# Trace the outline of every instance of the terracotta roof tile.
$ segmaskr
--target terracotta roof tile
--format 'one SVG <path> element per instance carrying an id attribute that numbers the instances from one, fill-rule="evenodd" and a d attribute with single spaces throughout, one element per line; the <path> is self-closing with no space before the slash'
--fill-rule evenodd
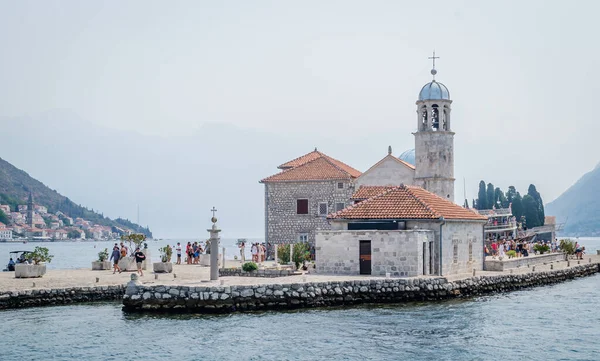
<path id="1" fill-rule="evenodd" d="M 353 177 L 349 174 L 335 165 L 328 159 L 324 157 L 320 157 L 299 166 L 285 170 L 281 172 L 266 178 L 260 181 L 261 183 L 276 182 L 303 181 L 332 180 L 343 180 L 352 179 Z"/>
<path id="2" fill-rule="evenodd" d="M 288 169 L 297 167 L 303 165 L 316 159 L 324 157 L 330 161 L 339 168 L 350 175 L 355 178 L 360 176 L 362 173 L 346 164 L 323 153 L 318 151 L 315 148 L 315 150 L 302 156 L 287 162 L 277 167 L 280 169 Z"/>
<path id="3" fill-rule="evenodd" d="M 472 211 L 464 208 L 448 200 L 438 196 L 419 187 L 402 185 L 397 187 L 392 187 L 387 190 L 364 201 L 348 207 L 336 213 L 329 215 L 328 218 L 333 219 L 438 219 L 443 216 L 446 219 L 484 220 L 488 219 Z"/>
<path id="4" fill-rule="evenodd" d="M 397 188 L 397 186 L 366 186 L 364 185 L 359 187 L 359 189 L 352 195 L 351 199 L 358 200 L 364 200 L 373 197 L 393 188 Z"/>
<path id="5" fill-rule="evenodd" d="M 321 180 L 341 180 L 354 179 L 361 175 L 361 172 L 335 159 L 315 150 L 312 152 L 279 166 L 279 169 L 285 169 L 281 172 L 266 178 L 260 181 L 261 183 L 270 182 L 304 181 Z"/>

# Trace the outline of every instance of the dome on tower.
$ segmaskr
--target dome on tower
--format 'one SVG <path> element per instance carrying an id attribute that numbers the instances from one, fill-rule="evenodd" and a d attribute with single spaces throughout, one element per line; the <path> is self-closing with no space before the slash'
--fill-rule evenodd
<path id="1" fill-rule="evenodd" d="M 402 153 L 398 158 L 403 161 L 412 165 L 415 166 L 415 149 L 411 149 Z"/>
<path id="2" fill-rule="evenodd" d="M 448 88 L 443 84 L 434 80 L 431 82 L 426 84 L 421 90 L 419 94 L 419 101 L 426 100 L 441 100 L 439 99 L 450 100 Z"/>

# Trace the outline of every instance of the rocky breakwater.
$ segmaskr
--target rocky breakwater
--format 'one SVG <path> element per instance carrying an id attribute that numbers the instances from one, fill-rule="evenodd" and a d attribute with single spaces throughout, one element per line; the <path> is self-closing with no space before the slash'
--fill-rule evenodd
<path id="1" fill-rule="evenodd" d="M 125 286 L 121 285 L 113 285 L 109 286 L 85 287 L 78 287 L 54 289 L 33 289 L 0 293 L 0 309 L 19 308 L 70 304 L 88 302 L 103 301 L 120 300 L 123 296 L 125 292 Z"/>
<path id="2" fill-rule="evenodd" d="M 202 312 L 201 313 L 229 312 L 266 309 L 285 309 L 368 303 L 389 303 L 411 301 L 431 301 L 509 291 L 555 283 L 600 272 L 598 264 L 588 264 L 561 270 L 520 274 L 504 274 L 492 276 L 477 276 L 450 282 L 442 277 L 437 278 L 361 279 L 349 281 L 336 281 L 334 276 L 329 282 L 290 283 L 286 284 L 276 283 L 259 285 L 196 287 L 188 286 L 142 285 L 133 281 L 128 284 L 126 293 L 123 298 L 124 310 L 132 311 Z"/>

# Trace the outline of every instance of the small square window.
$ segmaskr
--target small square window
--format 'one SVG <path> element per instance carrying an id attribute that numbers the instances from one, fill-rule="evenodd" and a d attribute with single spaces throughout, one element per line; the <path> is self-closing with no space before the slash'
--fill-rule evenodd
<path id="1" fill-rule="evenodd" d="M 338 212 L 344 209 L 345 207 L 345 203 L 336 203 L 336 212 Z"/>
<path id="2" fill-rule="evenodd" d="M 298 240 L 301 242 L 308 242 L 308 233 L 300 233 L 298 237 Z"/>
<path id="3" fill-rule="evenodd" d="M 319 204 L 319 208 L 318 208 L 320 217 L 321 216 L 326 216 L 328 213 L 328 207 L 327 203 L 322 202 L 320 203 Z"/>
<path id="4" fill-rule="evenodd" d="M 344 183 L 342 182 L 338 182 L 337 184 L 337 188 L 340 189 L 344 189 Z"/>
<path id="5" fill-rule="evenodd" d="M 297 199 L 297 214 L 308 214 L 308 199 Z"/>

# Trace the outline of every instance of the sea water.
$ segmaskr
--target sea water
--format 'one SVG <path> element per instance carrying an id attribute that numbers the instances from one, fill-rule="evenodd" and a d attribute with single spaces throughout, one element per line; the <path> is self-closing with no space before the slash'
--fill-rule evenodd
<path id="1" fill-rule="evenodd" d="M 119 303 L 62 306 L 0 311 L 0 360 L 7 360 L 253 360 L 578 360 L 600 360 L 600 312 L 598 308 L 600 296 L 600 274 L 558 284 L 503 294 L 440 302 L 309 309 L 286 312 L 264 312 L 221 315 L 201 315 L 129 314 L 122 311 Z"/>

